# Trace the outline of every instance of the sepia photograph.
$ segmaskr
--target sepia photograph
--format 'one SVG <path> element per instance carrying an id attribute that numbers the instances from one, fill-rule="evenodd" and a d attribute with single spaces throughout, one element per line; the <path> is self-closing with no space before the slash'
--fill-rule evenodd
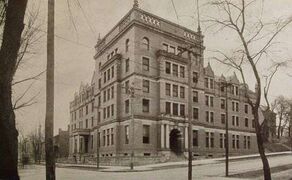
<path id="1" fill-rule="evenodd" d="M 98 0 L 0 0 L 0 180 L 181 180 L 292 180 L 292 4 L 292 0 Z"/>

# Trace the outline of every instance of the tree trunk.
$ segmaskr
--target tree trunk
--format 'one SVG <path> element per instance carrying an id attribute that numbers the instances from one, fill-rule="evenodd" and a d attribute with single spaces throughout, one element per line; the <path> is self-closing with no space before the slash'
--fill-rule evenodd
<path id="1" fill-rule="evenodd" d="M 0 179 L 11 179 L 15 180 L 19 179 L 17 167 L 18 163 L 18 132 L 15 126 L 15 115 L 13 110 L 12 101 L 12 82 L 14 74 L 17 57 L 20 46 L 21 34 L 24 28 L 23 22 L 26 8 L 27 4 L 27 0 L 9 0 L 7 8 L 6 7 L 5 23 L 3 31 L 2 43 L 0 53 Z"/>
<path id="2" fill-rule="evenodd" d="M 255 122 L 256 133 L 258 148 L 260 156 L 262 161 L 264 174 L 264 179 L 267 180 L 271 180 L 271 175 L 269 163 L 267 158 L 265 154 L 264 143 L 261 132 L 262 130 L 260 125 L 259 122 L 258 108 L 256 106 L 254 110 L 254 114 Z"/>
<path id="3" fill-rule="evenodd" d="M 279 136 L 277 136 L 279 140 L 280 138 L 281 129 L 282 123 L 281 125 L 282 119 L 282 115 L 281 113 L 279 120 L 278 133 L 277 135 Z"/>

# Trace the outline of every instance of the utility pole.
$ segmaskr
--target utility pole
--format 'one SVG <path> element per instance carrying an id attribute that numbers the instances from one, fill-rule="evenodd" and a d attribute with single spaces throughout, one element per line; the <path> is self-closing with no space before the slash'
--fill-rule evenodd
<path id="1" fill-rule="evenodd" d="M 228 116 L 228 87 L 232 86 L 232 83 L 222 82 L 221 83 L 221 87 L 225 88 L 225 119 L 226 117 L 225 122 L 225 134 L 226 138 L 225 143 L 225 176 L 228 177 L 229 175 L 229 130 L 228 123 L 229 125 Z M 223 138 L 225 139 L 224 136 Z"/>
<path id="2" fill-rule="evenodd" d="M 97 165 L 97 169 L 101 168 L 100 167 L 99 165 L 100 163 L 100 158 L 99 154 L 100 150 L 99 152 L 100 148 L 100 136 L 99 131 L 100 125 L 98 121 L 100 117 L 99 118 L 99 114 L 100 106 L 98 106 L 93 108 L 97 109 L 97 143 L 96 147 L 97 145 L 96 149 L 97 161 L 96 159 Z"/>
<path id="3" fill-rule="evenodd" d="M 131 83 L 133 84 L 129 87 L 122 87 L 125 88 L 126 92 L 126 94 L 128 94 L 130 98 L 131 117 L 131 125 L 132 129 L 131 132 L 132 130 L 131 137 L 132 137 L 131 140 L 131 144 L 132 148 L 131 146 L 130 165 L 130 169 L 133 170 L 134 168 L 134 148 L 135 144 L 134 140 L 135 132 L 134 113 L 134 107 L 133 103 L 134 105 L 135 92 L 136 90 L 140 90 L 142 89 L 135 88 L 134 83 Z"/>
<path id="4" fill-rule="evenodd" d="M 135 126 L 134 121 L 134 106 L 133 106 L 135 94 L 135 89 L 133 85 L 127 90 L 127 94 L 128 92 L 130 97 L 131 111 L 131 121 L 132 131 L 132 135 L 131 135 L 132 137 L 131 142 L 132 140 L 131 156 L 130 169 L 133 170 L 134 168 L 134 148 L 135 144 L 134 139 L 135 139 L 134 137 L 135 133 L 134 131 L 135 129 L 134 124 Z"/>
<path id="5" fill-rule="evenodd" d="M 45 142 L 46 162 L 46 180 L 55 180 L 55 161 L 53 143 L 54 118 L 54 12 L 55 0 L 48 0 L 48 14 L 47 37 L 47 56 L 46 87 L 46 106 L 45 129 Z"/>
<path id="6" fill-rule="evenodd" d="M 184 50 L 177 55 L 180 55 L 185 52 L 189 53 L 188 54 L 188 65 L 187 69 L 188 73 L 188 180 L 191 180 L 192 178 L 192 156 L 193 158 L 192 149 L 193 144 L 192 133 L 192 93 L 192 55 L 193 55 L 197 58 L 201 55 L 199 54 L 198 54 L 193 51 L 191 46 L 183 49 Z"/>
<path id="7" fill-rule="evenodd" d="M 192 73 L 192 61 L 191 56 L 192 52 L 189 50 L 188 51 L 188 158 L 188 180 L 191 180 L 192 178 L 192 156 L 193 158 L 192 151 L 192 145 L 193 147 L 192 140 L 192 104 L 192 77 L 191 79 Z"/>

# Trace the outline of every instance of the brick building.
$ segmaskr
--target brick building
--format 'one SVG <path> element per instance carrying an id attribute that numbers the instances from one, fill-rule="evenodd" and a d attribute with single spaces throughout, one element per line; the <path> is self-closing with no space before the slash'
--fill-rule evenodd
<path id="1" fill-rule="evenodd" d="M 135 157 L 149 156 L 164 157 L 174 153 L 178 154 L 187 152 L 188 100 L 192 100 L 193 118 L 193 150 L 194 156 L 218 156 L 224 154 L 225 114 L 225 90 L 228 94 L 228 103 L 230 152 L 234 154 L 238 153 L 247 154 L 257 151 L 252 112 L 244 96 L 243 84 L 240 83 L 235 74 L 231 77 L 215 76 L 210 64 L 204 66 L 204 55 L 203 36 L 200 31 L 196 32 L 149 13 L 139 8 L 136 1 L 133 7 L 103 38 L 99 39 L 95 47 L 96 51 L 95 58 L 95 71 L 90 85 L 81 85 L 79 93 L 75 93 L 75 98 L 70 104 L 71 119 L 70 124 L 70 155 L 79 154 L 95 156 L 99 136 L 101 157 L 122 157 L 129 156 L 133 149 Z M 188 77 L 187 68 L 188 57 L 186 52 L 181 54 L 182 48 L 190 45 L 195 47 L 194 51 L 201 56 L 192 57 L 192 77 Z M 188 78 L 192 78 L 192 99 L 188 99 Z M 223 89 L 220 84 L 227 81 L 234 85 Z M 132 88 L 136 89 L 133 99 L 128 93 Z M 255 94 L 250 90 L 250 97 Z"/>

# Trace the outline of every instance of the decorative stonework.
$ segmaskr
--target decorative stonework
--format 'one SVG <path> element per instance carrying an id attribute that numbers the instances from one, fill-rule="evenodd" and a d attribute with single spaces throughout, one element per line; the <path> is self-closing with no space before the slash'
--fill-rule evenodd
<path id="1" fill-rule="evenodd" d="M 159 27 L 160 27 L 160 21 L 154 18 L 144 14 L 142 14 L 140 15 L 141 21 L 142 19 L 145 23 Z"/>
<path id="2" fill-rule="evenodd" d="M 131 20 L 129 15 L 128 17 L 127 17 L 120 23 L 119 27 L 119 31 L 122 31 L 130 22 Z"/>
<path id="3" fill-rule="evenodd" d="M 197 35 L 196 35 L 192 33 L 186 32 L 185 30 L 184 34 L 184 38 L 185 37 L 189 39 L 191 39 L 197 41 L 199 40 Z"/>

